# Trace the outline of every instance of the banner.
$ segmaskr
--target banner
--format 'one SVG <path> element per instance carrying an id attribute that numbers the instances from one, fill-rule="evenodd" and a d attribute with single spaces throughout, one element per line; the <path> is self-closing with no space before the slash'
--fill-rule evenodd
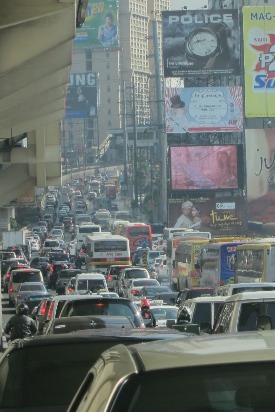
<path id="1" fill-rule="evenodd" d="M 257 6 L 253 7 L 247 6 L 243 8 L 243 24 L 244 58 L 245 98 L 245 114 L 247 118 L 262 117 L 275 117 L 275 24 L 275 6 Z"/>
<path id="2" fill-rule="evenodd" d="M 207 87 L 177 88 L 165 87 L 165 111 L 166 133 L 179 133 L 226 132 L 238 132 L 243 130 L 243 110 L 242 87 Z"/>
<path id="3" fill-rule="evenodd" d="M 239 23 L 238 10 L 221 9 L 217 10 L 202 10 L 163 11 L 162 16 L 164 77 L 174 77 L 216 74 L 239 74 L 240 70 L 240 27 Z"/>
<path id="4" fill-rule="evenodd" d="M 192 197 L 177 199 L 168 199 L 168 227 L 174 227 L 193 228 L 194 230 L 207 231 L 211 232 L 212 236 L 244 236 L 246 232 L 246 220 L 244 204 L 244 198 L 240 196 L 236 197 L 223 197 L 215 198 L 213 194 L 213 197 L 209 196 L 205 197 Z"/>
<path id="5" fill-rule="evenodd" d="M 118 35 L 117 20 L 117 0 L 105 0 L 96 2 L 93 0 L 89 0 L 88 5 L 85 22 L 83 26 L 76 30 L 76 35 L 74 41 L 74 49 L 97 48 L 101 49 L 104 48 L 117 48 L 118 44 L 118 40 L 117 35 Z"/>
<path id="6" fill-rule="evenodd" d="M 89 118 L 93 117 L 97 115 L 97 94 L 98 74 L 86 72 L 87 73 L 74 73 L 70 75 L 70 79 L 68 85 L 66 100 L 65 118 Z"/>
<path id="7" fill-rule="evenodd" d="M 261 232 L 275 236 L 275 147 L 275 129 L 249 129 L 245 131 L 246 151 L 247 183 L 248 218 L 251 223 L 249 225 L 254 232 Z"/>

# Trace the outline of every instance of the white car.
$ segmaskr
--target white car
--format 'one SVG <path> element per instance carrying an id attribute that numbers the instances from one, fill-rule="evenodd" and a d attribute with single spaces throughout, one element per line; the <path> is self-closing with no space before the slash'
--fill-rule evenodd
<path id="1" fill-rule="evenodd" d="M 127 288 L 123 290 L 124 294 L 124 297 L 128 298 L 132 300 L 140 299 L 141 295 L 140 294 L 141 289 L 145 286 L 160 286 L 159 282 L 155 279 L 137 278 L 133 279 L 131 279 Z"/>
<path id="2" fill-rule="evenodd" d="M 57 229 L 53 228 L 51 234 L 52 237 L 56 239 L 60 239 L 64 240 L 64 234 L 62 230 L 61 229 Z"/>
<path id="3" fill-rule="evenodd" d="M 37 240 L 32 239 L 31 242 L 31 250 L 32 252 L 35 251 L 39 252 L 40 248 L 40 246 Z"/>
<path id="4" fill-rule="evenodd" d="M 178 307 L 177 306 L 161 304 L 162 305 L 156 304 L 155 306 L 154 301 L 150 301 L 150 310 L 156 322 L 156 327 L 167 327 L 167 323 L 166 325 L 167 320 L 177 320 Z"/>

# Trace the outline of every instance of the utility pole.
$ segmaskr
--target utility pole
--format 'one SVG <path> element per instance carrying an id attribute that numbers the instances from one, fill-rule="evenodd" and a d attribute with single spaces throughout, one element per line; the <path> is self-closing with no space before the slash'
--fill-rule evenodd
<path id="1" fill-rule="evenodd" d="M 128 186 L 128 173 L 127 169 L 128 161 L 128 142 L 127 131 L 126 112 L 126 83 L 127 82 L 123 81 L 123 128 L 125 153 L 124 160 L 124 177 L 125 193 L 127 192 Z"/>
<path id="2" fill-rule="evenodd" d="M 134 160 L 133 180 L 134 186 L 134 200 L 137 207 L 138 201 L 138 186 L 137 167 L 137 136 L 136 117 L 136 111 L 135 92 L 135 84 L 134 75 L 132 78 L 132 92 L 133 112 L 133 121 L 134 141 L 134 154 L 133 152 Z"/>
<path id="3" fill-rule="evenodd" d="M 161 205 L 161 211 L 160 215 L 162 222 L 167 222 L 167 162 L 167 136 L 163 129 L 163 121 L 164 117 L 163 106 L 163 96 L 162 89 L 160 72 L 160 68 L 159 47 L 158 42 L 157 23 L 156 19 L 152 19 L 153 29 L 154 58 L 155 69 L 156 87 L 157 109 L 157 136 L 159 147 L 158 152 L 161 164 L 161 181 L 160 183 L 161 195 L 159 204 Z"/>

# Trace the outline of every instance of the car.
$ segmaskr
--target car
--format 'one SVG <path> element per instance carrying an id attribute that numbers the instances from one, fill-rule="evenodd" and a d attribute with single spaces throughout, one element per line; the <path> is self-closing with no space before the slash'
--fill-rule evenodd
<path id="1" fill-rule="evenodd" d="M 168 340 L 164 343 L 159 341 L 128 346 L 120 345 L 113 347 L 102 353 L 85 378 L 68 407 L 67 412 L 102 412 L 109 411 L 118 412 L 159 411 L 163 412 L 234 411 L 274 411 L 275 397 L 274 387 L 275 371 L 275 333 L 255 333 L 235 334 L 229 339 L 222 335 L 211 336 L 207 335 L 182 339 Z"/>
<path id="2" fill-rule="evenodd" d="M 145 298 L 150 300 L 155 299 L 156 294 L 161 293 L 169 293 L 173 291 L 167 286 L 147 286 L 145 285 L 140 291 L 141 300 Z"/>
<path id="3" fill-rule="evenodd" d="M 43 296 L 44 295 L 48 295 L 48 292 L 45 286 L 44 282 L 25 282 L 20 285 L 16 295 L 15 298 L 15 306 L 23 302 L 29 297 L 33 295 L 39 295 Z"/>
<path id="4" fill-rule="evenodd" d="M 140 328 L 144 328 L 144 323 L 142 318 L 140 312 L 137 307 L 130 299 L 122 298 L 106 297 L 102 296 L 96 295 L 77 295 L 71 296 L 72 299 L 67 300 L 64 305 L 60 313 L 59 317 L 75 316 L 98 315 L 123 316 L 127 316 L 134 322 L 135 326 Z"/>
<path id="5" fill-rule="evenodd" d="M 16 268 L 11 271 L 9 282 L 9 287 L 8 291 L 9 295 L 9 305 L 12 306 L 15 302 L 15 298 L 19 289 L 21 284 L 27 282 L 38 282 L 42 283 L 44 281 L 42 273 L 39 269 L 29 268 L 24 268 L 18 269 Z"/>
<path id="6" fill-rule="evenodd" d="M 268 291 L 275 290 L 275 283 L 273 282 L 256 282 L 254 283 L 244 283 L 228 284 L 223 286 L 219 286 L 219 287 L 215 289 L 215 295 L 224 296 L 231 296 L 240 293 L 248 291 L 251 292 L 265 290 L 263 291 Z"/>
<path id="7" fill-rule="evenodd" d="M 65 293 L 75 295 L 81 295 L 89 293 L 96 293 L 102 290 L 108 291 L 106 282 L 104 274 L 98 273 L 81 273 L 70 279 L 70 281 L 65 289 Z"/>
<path id="8" fill-rule="evenodd" d="M 64 233 L 61 229 L 55 228 L 54 227 L 51 231 L 51 237 L 56 238 L 54 239 L 59 239 L 64 240 Z"/>
<path id="9" fill-rule="evenodd" d="M 160 292 L 155 295 L 155 299 L 158 300 L 162 300 L 165 304 L 172 305 L 176 305 L 177 298 L 178 296 L 178 292 Z"/>
<path id="10" fill-rule="evenodd" d="M 156 327 L 167 327 L 167 320 L 177 320 L 178 309 L 176 306 L 170 305 L 160 304 L 162 305 L 156 304 L 156 305 L 151 303 L 150 307 L 150 311 L 156 323 Z"/>
<path id="11" fill-rule="evenodd" d="M 214 296 L 215 292 L 215 288 L 209 287 L 195 287 L 191 288 L 186 288 L 179 292 L 178 294 L 177 301 L 177 305 L 180 306 L 188 299 L 192 299 L 201 296 Z"/>
<path id="12" fill-rule="evenodd" d="M 82 273 L 83 272 L 79 269 L 63 269 L 59 271 L 58 274 L 56 282 L 56 293 L 59 294 L 65 294 L 65 289 L 72 277 L 74 277 L 78 274 Z"/>
<path id="13" fill-rule="evenodd" d="M 120 296 L 124 296 L 124 291 L 128 286 L 131 279 L 140 278 L 150 279 L 150 277 L 149 273 L 146 268 L 144 268 L 137 266 L 133 266 L 129 267 L 126 267 L 122 270 L 117 283 L 115 292 L 116 291 Z"/>
<path id="14" fill-rule="evenodd" d="M 78 388 L 89 370 L 103 351 L 118 344 L 128 345 L 159 340 L 168 340 L 177 337 L 185 340 L 188 336 L 172 330 L 148 330 L 117 328 L 85 330 L 63 334 L 37 336 L 13 341 L 2 355 L 0 359 L 0 410 L 21 412 L 30 411 L 65 412 Z"/>
<path id="15" fill-rule="evenodd" d="M 222 333 L 229 334 L 250 331 L 270 329 L 275 329 L 275 291 L 262 291 L 243 292 L 227 297 L 223 296 L 225 299 L 219 310 L 214 327 L 214 333 Z"/>
<path id="16" fill-rule="evenodd" d="M 40 269 L 43 275 L 44 279 L 45 281 L 51 268 L 51 266 L 49 262 L 49 257 L 43 256 L 39 256 L 34 258 L 30 261 L 30 267 Z"/>
<path id="17" fill-rule="evenodd" d="M 11 272 L 12 270 L 18 268 L 16 269 L 28 268 L 30 267 L 28 264 L 19 262 L 21 259 L 16 260 L 16 258 L 13 262 L 13 260 L 9 261 L 10 265 L 7 268 L 7 269 L 2 272 L 5 275 L 2 277 L 2 281 L 1 285 L 3 289 L 3 292 L 6 293 L 8 292 L 9 285 Z"/>
<path id="18" fill-rule="evenodd" d="M 88 329 L 111 328 L 128 328 L 130 329 L 135 328 L 135 324 L 133 322 L 129 317 L 125 316 L 116 316 L 102 315 L 98 316 L 93 315 L 89 316 L 81 316 L 67 317 L 57 318 L 50 322 L 45 332 L 46 335 L 55 334 L 71 333 L 80 330 Z"/>
<path id="19" fill-rule="evenodd" d="M 129 283 L 128 288 L 124 289 L 123 294 L 124 292 L 124 297 L 131 299 L 131 300 L 140 299 L 141 294 L 140 293 L 143 287 L 146 286 L 160 286 L 159 282 L 155 279 L 139 278 L 135 279 L 131 279 Z"/>
<path id="20" fill-rule="evenodd" d="M 182 310 L 186 307 L 190 308 L 191 312 L 191 318 L 190 323 L 199 325 L 201 332 L 208 333 L 212 333 L 217 315 L 220 307 L 223 303 L 227 297 L 221 296 L 204 296 L 206 297 L 201 296 L 193 299 L 189 299 L 184 302 L 182 306 L 179 307 L 178 316 L 179 317 Z"/>
<path id="21" fill-rule="evenodd" d="M 115 290 L 116 288 L 116 284 L 117 282 L 122 269 L 123 269 L 130 266 L 124 265 L 110 265 L 107 269 L 106 273 L 105 273 L 108 290 Z"/>
<path id="22" fill-rule="evenodd" d="M 25 299 L 25 303 L 26 303 L 29 309 L 28 310 L 28 315 L 36 319 L 36 315 L 37 313 L 38 307 L 41 301 L 47 299 L 51 300 L 53 297 L 53 296 L 49 294 L 44 295 L 38 294 L 40 295 L 35 295 L 35 294 L 30 296 Z"/>
<path id="23" fill-rule="evenodd" d="M 96 198 L 97 197 L 97 193 L 92 191 L 87 194 L 87 198 L 88 200 L 92 200 Z"/>

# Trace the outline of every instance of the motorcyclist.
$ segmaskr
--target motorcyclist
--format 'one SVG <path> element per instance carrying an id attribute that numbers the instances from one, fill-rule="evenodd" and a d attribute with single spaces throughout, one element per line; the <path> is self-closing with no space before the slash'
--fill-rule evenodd
<path id="1" fill-rule="evenodd" d="M 183 306 L 183 307 L 179 312 L 177 319 L 177 324 L 181 324 L 190 323 L 191 321 L 192 313 L 189 307 L 185 306 Z"/>
<path id="2" fill-rule="evenodd" d="M 6 325 L 4 330 L 5 334 L 9 335 L 12 342 L 15 339 L 29 337 L 35 334 L 37 330 L 35 322 L 32 318 L 28 316 L 28 311 L 29 309 L 26 303 L 22 302 L 23 303 L 18 304 L 16 308 L 16 314 L 10 318 Z"/>
<path id="3" fill-rule="evenodd" d="M 145 320 L 147 328 L 148 327 L 150 326 L 155 327 L 156 325 L 156 321 L 150 310 L 150 301 L 147 299 L 143 299 L 140 304 L 141 310 L 141 314 L 143 319 Z"/>

